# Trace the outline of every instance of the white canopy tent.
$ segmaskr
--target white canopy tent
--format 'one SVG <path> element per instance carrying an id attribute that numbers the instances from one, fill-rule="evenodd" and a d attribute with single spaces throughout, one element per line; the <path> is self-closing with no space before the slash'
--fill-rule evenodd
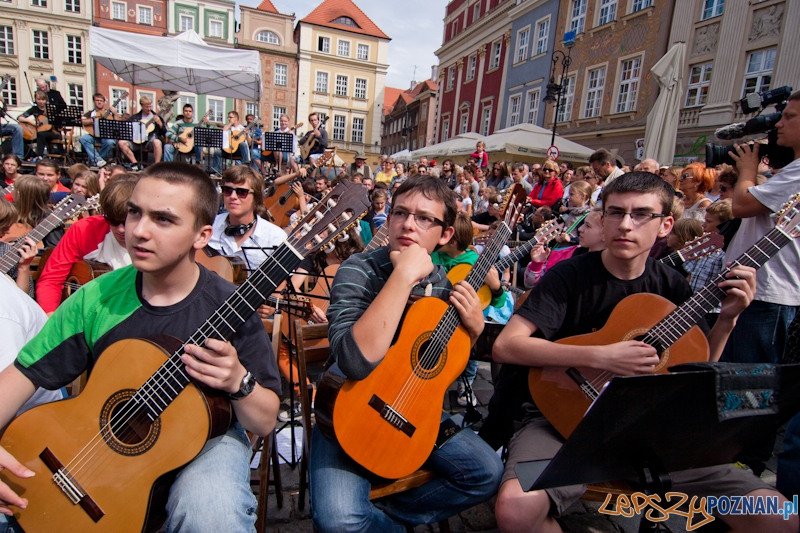
<path id="1" fill-rule="evenodd" d="M 551 141 L 552 132 L 541 127 L 524 123 L 507 128 L 499 130 L 485 139 L 487 153 L 505 153 L 513 155 L 540 158 L 545 158 Z M 556 136 L 555 145 L 559 150 L 559 161 L 581 162 L 585 163 L 594 150 L 559 136 Z"/>
<path id="2" fill-rule="evenodd" d="M 412 161 L 411 152 L 407 149 L 398 152 L 391 155 L 390 157 L 399 162 L 403 162 Z"/>
<path id="3" fill-rule="evenodd" d="M 175 37 L 164 37 L 141 35 L 132 38 L 130 33 L 90 26 L 89 37 L 89 52 L 94 59 L 132 85 L 199 94 L 208 94 L 252 101 L 260 99 L 260 62 L 258 52 L 217 47 L 207 44 L 193 31 L 187 31 Z"/>
<path id="4" fill-rule="evenodd" d="M 482 135 L 472 132 L 468 132 L 456 136 L 446 141 L 416 150 L 411 153 L 412 159 L 417 159 L 422 156 L 429 157 L 449 156 L 454 154 L 453 150 L 460 149 L 469 149 L 468 154 L 472 153 L 475 149 L 476 144 L 478 140 L 485 140 Z"/>

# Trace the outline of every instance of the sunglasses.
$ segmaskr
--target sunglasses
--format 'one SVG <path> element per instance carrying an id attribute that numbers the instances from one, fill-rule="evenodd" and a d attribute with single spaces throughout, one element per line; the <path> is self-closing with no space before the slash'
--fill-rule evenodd
<path id="1" fill-rule="evenodd" d="M 246 199 L 251 192 L 255 192 L 251 189 L 237 187 L 236 188 L 225 185 L 221 187 L 222 194 L 227 197 L 230 197 L 235 191 L 238 198 L 242 199 Z"/>
<path id="2" fill-rule="evenodd" d="M 107 215 L 103 215 L 103 217 L 107 224 L 111 227 L 116 227 L 125 224 L 125 220 L 126 219 L 118 220 L 112 218 Z"/>
<path id="3" fill-rule="evenodd" d="M 694 176 L 689 174 L 683 174 L 682 176 L 681 174 L 680 180 L 683 181 L 694 178 Z"/>

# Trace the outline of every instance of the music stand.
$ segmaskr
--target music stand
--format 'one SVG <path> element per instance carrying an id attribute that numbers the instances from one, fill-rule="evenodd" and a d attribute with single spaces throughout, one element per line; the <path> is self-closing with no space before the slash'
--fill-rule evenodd
<path id="1" fill-rule="evenodd" d="M 212 174 L 211 163 L 211 148 L 217 148 L 221 149 L 223 145 L 223 130 L 218 128 L 203 128 L 198 126 L 194 128 L 195 147 L 209 148 L 209 156 L 206 160 L 206 171 L 208 174 Z"/>
<path id="2" fill-rule="evenodd" d="M 515 468 L 521 487 L 526 491 L 631 478 L 642 479 L 646 493 L 662 495 L 671 489 L 670 472 L 729 463 L 767 431 L 773 431 L 800 409 L 800 365 L 782 365 L 776 380 L 777 408 L 764 414 L 721 419 L 717 410 L 716 373 L 710 370 L 689 371 L 655 375 L 613 378 L 553 459 L 517 463 Z M 647 527 L 643 513 L 640 532 Z"/>
<path id="3" fill-rule="evenodd" d="M 53 125 L 55 127 L 82 127 L 82 109 L 76 106 L 65 106 L 57 104 L 55 105 L 47 103 L 46 106 L 46 112 L 48 119 Z"/>

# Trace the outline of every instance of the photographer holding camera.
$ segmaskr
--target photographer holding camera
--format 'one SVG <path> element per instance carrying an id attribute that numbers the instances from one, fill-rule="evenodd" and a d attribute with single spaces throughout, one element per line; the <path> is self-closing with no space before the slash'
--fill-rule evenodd
<path id="1" fill-rule="evenodd" d="M 742 219 L 741 226 L 726 251 L 727 258 L 737 258 L 758 240 L 774 228 L 774 215 L 792 196 L 800 191 L 800 91 L 796 91 L 788 97 L 780 119 L 775 125 L 777 145 L 794 150 L 794 159 L 781 169 L 774 168 L 775 162 L 770 160 L 774 174 L 760 186 L 755 183 L 764 145 L 737 144 L 729 156 L 735 161 L 739 176 L 733 192 L 732 204 L 733 216 Z M 794 240 L 757 271 L 757 288 L 754 300 L 740 316 L 722 354 L 721 361 L 740 363 L 781 363 L 785 349 L 788 328 L 800 308 L 800 244 Z M 740 459 L 760 475 L 774 448 L 774 434 L 760 445 L 744 453 Z M 790 483 L 795 491 L 800 488 L 800 419 L 797 419 L 797 436 L 787 433 L 784 445 L 791 448 L 790 440 L 795 439 L 796 445 L 789 472 L 795 469 L 796 478 Z"/>

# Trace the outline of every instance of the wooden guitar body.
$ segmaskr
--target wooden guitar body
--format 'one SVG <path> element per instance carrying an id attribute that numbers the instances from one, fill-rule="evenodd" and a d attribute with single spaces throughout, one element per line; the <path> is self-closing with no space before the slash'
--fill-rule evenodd
<path id="1" fill-rule="evenodd" d="M 290 217 L 290 213 L 299 208 L 299 201 L 297 197 L 293 192 L 291 188 L 292 182 L 288 182 L 268 189 L 264 200 L 264 204 L 273 219 L 273 223 L 283 228 L 289 224 Z"/>
<path id="2" fill-rule="evenodd" d="M 530 368 L 528 384 L 535 404 L 562 436 L 567 439 L 580 422 L 592 403 L 563 367 Z M 672 302 L 660 296 L 652 294 L 636 294 L 627 297 L 617 304 L 604 327 L 596 332 L 565 338 L 555 342 L 559 344 L 580 346 L 607 345 L 619 342 L 638 339 L 676 308 Z M 659 354 L 660 362 L 655 369 L 654 373 L 665 373 L 669 366 L 690 362 L 707 361 L 709 357 L 709 346 L 705 336 L 698 326 L 693 326 L 688 332 Z M 609 372 L 586 368 L 578 368 L 579 373 L 593 384 L 598 391 L 614 376 Z"/>
<path id="3" fill-rule="evenodd" d="M 464 370 L 469 359 L 470 338 L 463 325 L 459 325 L 442 355 L 428 365 L 418 366 L 418 359 L 422 354 L 432 331 L 436 328 L 448 307 L 447 303 L 437 298 L 427 297 L 419 300 L 410 308 L 404 320 L 398 339 L 375 370 L 364 380 L 347 380 L 336 397 L 332 418 L 336 439 L 348 455 L 371 472 L 388 479 L 399 479 L 419 469 L 433 451 L 439 430 L 442 404 L 446 390 Z M 389 407 L 398 414 L 393 417 Z M 394 418 L 391 424 L 385 417 Z"/>
<path id="4" fill-rule="evenodd" d="M 196 253 L 195 258 L 196 262 L 202 265 L 209 270 L 215 273 L 227 281 L 239 285 L 244 282 L 247 277 L 247 271 L 244 264 L 238 258 L 224 256 L 209 246 L 205 246 L 201 251 Z"/>
<path id="5" fill-rule="evenodd" d="M 62 303 L 82 286 L 103 274 L 110 272 L 113 269 L 108 265 L 104 263 L 84 259 L 75 263 L 68 274 L 62 294 Z"/>
<path id="6" fill-rule="evenodd" d="M 68 532 L 136 532 L 157 530 L 174 471 L 194 459 L 208 439 L 225 432 L 231 421 L 230 404 L 221 396 L 209 395 L 191 383 L 152 424 L 143 416 L 130 424 L 114 429 L 104 423 L 110 415 L 124 408 L 124 403 L 166 360 L 170 353 L 182 344 L 176 338 L 161 336 L 152 340 L 130 339 L 117 342 L 104 351 L 95 366 L 86 388 L 78 397 L 40 406 L 26 412 L 9 425 L 0 442 L 5 449 L 37 475 L 23 480 L 0 471 L 0 479 L 30 503 L 25 511 L 16 510 L 15 517 L 27 533 Z M 68 469 L 68 475 L 86 494 L 76 506 L 54 481 L 53 464 L 57 463 Z"/>
<path id="7" fill-rule="evenodd" d="M 230 154 L 228 155 L 237 153 L 240 144 L 246 141 L 246 132 L 248 131 L 244 129 L 240 131 L 229 131 L 229 142 L 230 144 L 228 148 L 222 148 L 223 152 Z"/>
<path id="8" fill-rule="evenodd" d="M 454 286 L 459 281 L 465 280 L 472 268 L 472 265 L 464 263 L 455 266 L 448 272 L 446 276 Z M 481 302 L 483 309 L 486 309 L 492 300 L 491 289 L 484 283 L 477 292 Z"/>
<path id="9" fill-rule="evenodd" d="M 193 135 L 194 127 L 188 127 L 183 130 L 180 133 L 186 136 L 187 140 L 186 142 L 182 142 L 179 140 L 174 142 L 176 149 L 181 153 L 186 154 L 191 153 L 194 149 L 194 140 Z"/>

